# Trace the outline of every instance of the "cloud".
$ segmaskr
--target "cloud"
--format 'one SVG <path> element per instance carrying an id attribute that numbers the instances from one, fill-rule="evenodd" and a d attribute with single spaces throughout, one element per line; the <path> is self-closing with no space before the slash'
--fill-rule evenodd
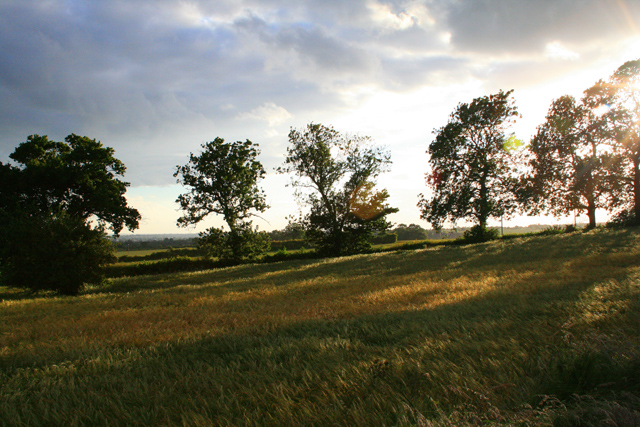
<path id="1" fill-rule="evenodd" d="M 279 106 L 272 102 L 267 102 L 248 113 L 240 113 L 239 118 L 243 119 L 247 118 L 252 119 L 256 119 L 266 121 L 270 127 L 277 125 L 293 117 L 287 110 L 280 106 Z"/>
<path id="2" fill-rule="evenodd" d="M 519 55 L 542 51 L 547 43 L 554 41 L 582 44 L 597 43 L 608 43 L 637 34 L 640 9 L 638 2 L 611 0 L 552 0 L 530 1 L 495 0 L 465 0 L 453 2 L 447 2 L 441 7 L 440 12 L 452 34 L 452 44 L 459 50 L 494 55 L 514 54 Z"/>
<path id="3" fill-rule="evenodd" d="M 349 0 L 216 0 L 141 0 L 133 1 L 3 0 L 0 5 L 0 161 L 31 133 L 47 134 L 58 141 L 73 131 L 95 138 L 112 147 L 129 168 L 127 178 L 134 185 L 164 185 L 174 182 L 171 170 L 204 142 L 219 136 L 231 141 L 249 139 L 260 144 L 263 160 L 268 168 L 282 161 L 289 126 L 300 127 L 311 121 L 342 125 L 342 130 L 369 133 L 369 124 L 380 135 L 392 135 L 402 128 L 402 137 L 414 141 L 427 136 L 409 138 L 409 134 L 438 127 L 456 103 L 502 89 L 528 90 L 591 68 L 605 77 L 612 72 L 608 59 L 638 48 L 628 40 L 638 36 L 640 3 L 626 0 Z M 408 117 L 423 117 L 412 131 Z M 344 121 L 357 116 L 359 122 Z M 405 146 L 402 155 L 410 156 Z"/>
<path id="4" fill-rule="evenodd" d="M 581 56 L 577 53 L 572 51 L 567 48 L 561 43 L 557 41 L 552 41 L 554 42 L 547 43 L 545 47 L 545 54 L 548 58 L 552 59 L 569 60 L 574 60 L 579 58 Z"/>

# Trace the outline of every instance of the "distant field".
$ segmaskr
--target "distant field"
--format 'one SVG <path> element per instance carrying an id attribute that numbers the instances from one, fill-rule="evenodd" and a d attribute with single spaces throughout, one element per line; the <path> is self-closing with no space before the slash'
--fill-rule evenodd
<path id="1" fill-rule="evenodd" d="M 150 255 L 159 252 L 167 252 L 170 250 L 168 249 L 147 249 L 143 250 L 133 250 L 129 251 L 125 250 L 119 250 L 116 252 L 116 256 L 119 257 L 125 256 L 136 257 L 141 257 Z"/>
<path id="2" fill-rule="evenodd" d="M 88 289 L 79 297 L 36 296 L 0 287 L 0 426 L 444 426 L 501 425 L 536 426 L 640 425 L 640 230 L 597 230 L 587 233 L 517 238 L 478 245 L 450 246 L 340 258 L 242 266 L 201 272 L 113 279 L 105 286 Z"/>

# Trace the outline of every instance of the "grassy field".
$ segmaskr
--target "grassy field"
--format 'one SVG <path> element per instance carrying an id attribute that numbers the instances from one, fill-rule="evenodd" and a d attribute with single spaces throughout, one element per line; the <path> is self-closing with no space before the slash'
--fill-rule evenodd
<path id="1" fill-rule="evenodd" d="M 541 426 L 640 425 L 640 230 L 596 231 L 583 233 L 521 238 L 467 246 L 450 246 L 340 258 L 242 266 L 202 272 L 113 279 L 104 287 L 87 289 L 79 298 L 36 295 L 0 288 L 0 426 L 438 426 L 495 425 Z"/>

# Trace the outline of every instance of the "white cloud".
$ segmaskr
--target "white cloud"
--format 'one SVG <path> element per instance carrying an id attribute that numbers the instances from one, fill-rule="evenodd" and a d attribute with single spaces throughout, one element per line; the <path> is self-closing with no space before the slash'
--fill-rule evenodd
<path id="1" fill-rule="evenodd" d="M 270 127 L 277 125 L 294 117 L 284 108 L 277 105 L 273 102 L 267 102 L 247 113 L 241 113 L 238 117 L 241 119 L 256 119 L 266 121 Z"/>
<path id="2" fill-rule="evenodd" d="M 545 54 L 547 58 L 551 59 L 572 60 L 577 60 L 580 56 L 578 53 L 574 52 L 563 46 L 561 42 L 557 41 L 553 41 L 546 44 L 545 49 Z"/>
<path id="3" fill-rule="evenodd" d="M 367 6 L 371 12 L 373 21 L 383 26 L 396 30 L 403 30 L 409 28 L 415 24 L 413 17 L 407 13 L 403 12 L 396 14 L 391 12 L 390 8 L 388 6 L 372 1 Z"/>
<path id="4" fill-rule="evenodd" d="M 578 94 L 598 78 L 606 78 L 619 64 L 638 57 L 640 3 L 599 0 L 349 0 L 215 0 L 139 0 L 135 2 L 88 0 L 82 2 L 1 0 L 0 9 L 0 155 L 5 156 L 31 133 L 47 134 L 59 141 L 72 131 L 100 139 L 130 168 L 127 178 L 134 185 L 162 186 L 174 181 L 171 170 L 204 141 L 220 136 L 228 140 L 250 139 L 259 142 L 266 168 L 275 165 L 286 150 L 286 129 L 315 121 L 371 136 L 391 147 L 395 172 L 411 168 L 417 177 L 424 172 L 412 159 L 421 159 L 433 129 L 443 125 L 455 105 L 496 91 L 514 88 L 517 102 L 527 117 L 543 117 L 551 100 L 570 89 Z M 403 180 L 399 174 L 388 181 L 401 194 L 424 192 L 424 181 Z M 266 190 L 274 200 L 289 191 L 274 180 Z M 416 211 L 414 198 L 408 197 L 399 215 Z M 417 215 L 402 222 L 419 222 Z"/>

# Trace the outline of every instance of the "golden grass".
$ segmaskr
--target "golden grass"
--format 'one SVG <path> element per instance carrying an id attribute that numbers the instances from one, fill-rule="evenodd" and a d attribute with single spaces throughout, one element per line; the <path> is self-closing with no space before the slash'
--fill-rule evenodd
<path id="1" fill-rule="evenodd" d="M 627 359 L 637 355 L 640 269 L 640 231 L 596 231 L 584 234 L 524 238 L 463 247 L 446 247 L 322 260 L 243 266 L 203 272 L 113 279 L 107 286 L 88 289 L 81 297 L 31 296 L 0 288 L 0 425 L 428 425 L 426 420 L 441 425 L 521 420 L 542 425 L 550 420 L 546 406 L 535 409 L 536 396 L 557 391 L 553 368 L 573 352 L 616 347 Z"/>

